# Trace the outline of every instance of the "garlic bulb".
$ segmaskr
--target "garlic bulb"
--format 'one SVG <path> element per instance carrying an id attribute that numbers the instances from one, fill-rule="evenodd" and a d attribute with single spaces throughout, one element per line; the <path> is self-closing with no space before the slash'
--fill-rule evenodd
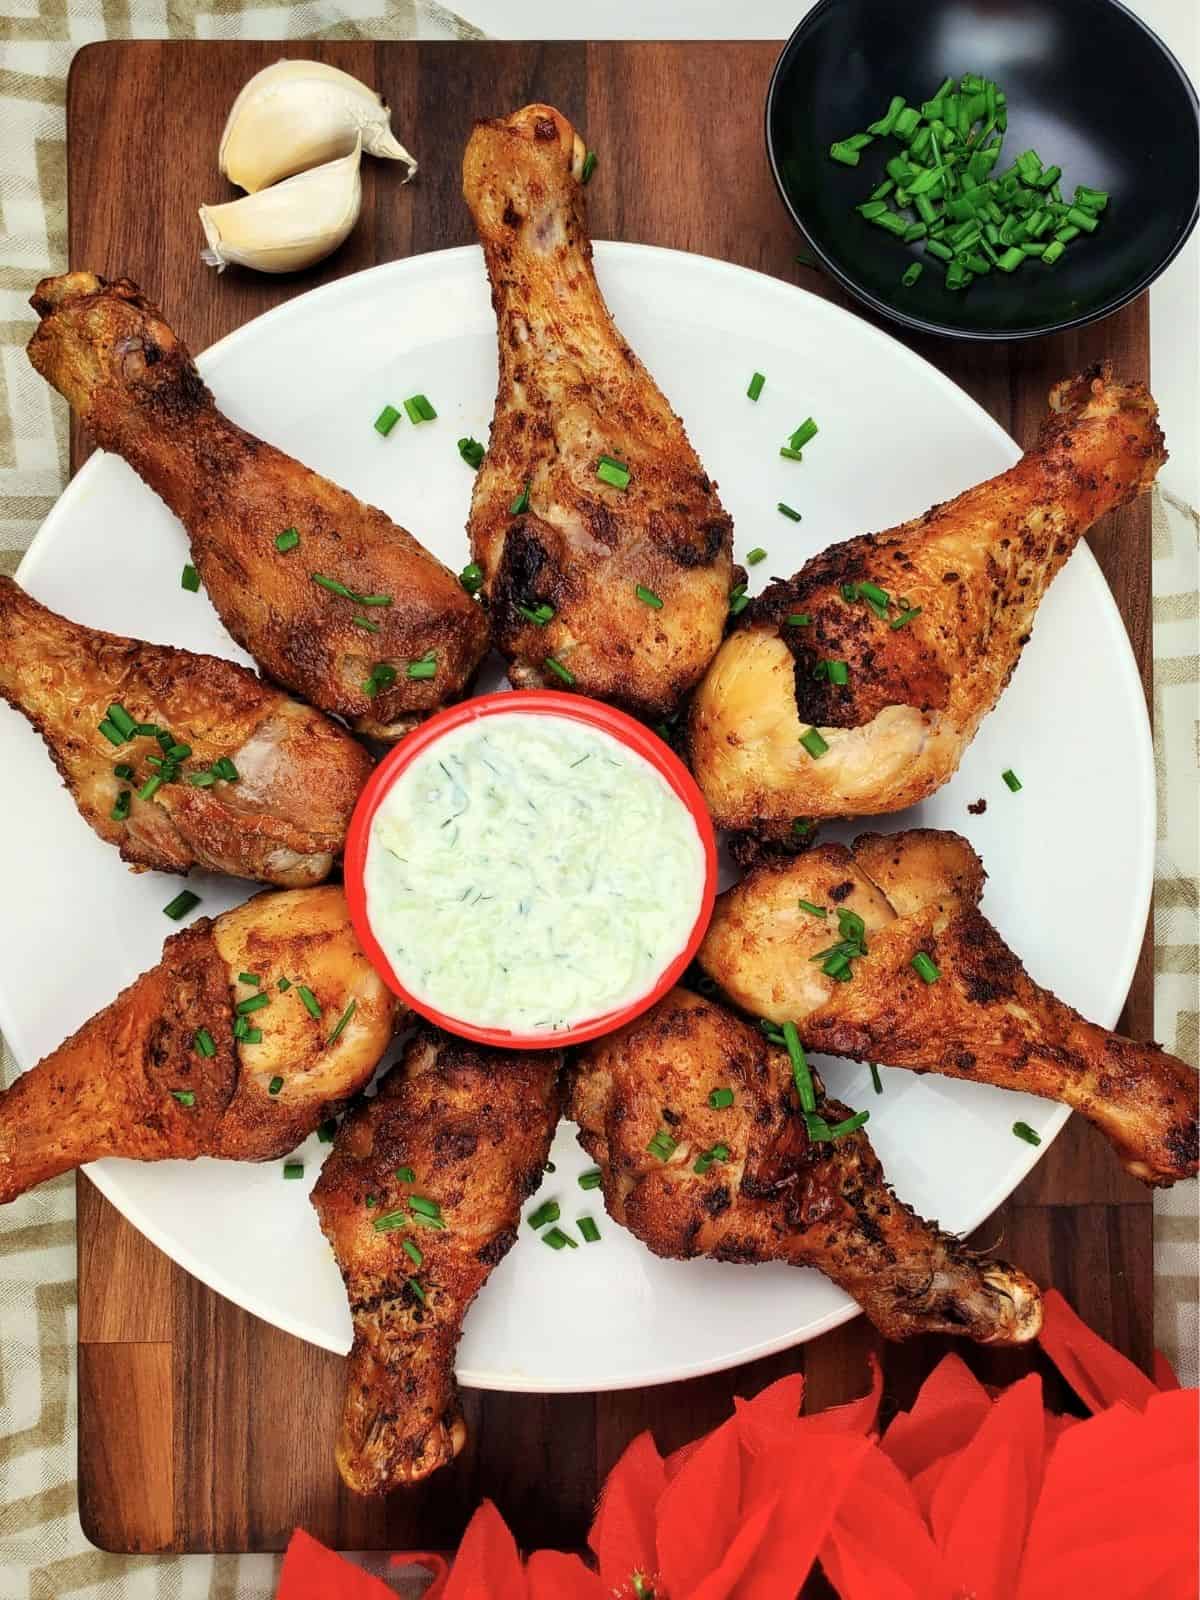
<path id="1" fill-rule="evenodd" d="M 379 95 L 348 73 L 313 60 L 281 60 L 257 73 L 241 90 L 230 112 L 220 142 L 218 157 L 221 174 L 253 194 L 284 178 L 348 154 L 359 135 L 368 154 L 399 160 L 407 165 L 406 183 L 416 173 L 417 163 L 391 133 L 388 109 Z"/>
<path id="2" fill-rule="evenodd" d="M 349 154 L 240 199 L 215 206 L 200 206 L 199 213 L 209 247 L 201 252 L 202 260 L 221 271 L 232 262 L 272 274 L 297 270 L 323 259 L 340 245 L 355 226 L 361 207 L 360 167 L 362 142 L 358 135 Z"/>

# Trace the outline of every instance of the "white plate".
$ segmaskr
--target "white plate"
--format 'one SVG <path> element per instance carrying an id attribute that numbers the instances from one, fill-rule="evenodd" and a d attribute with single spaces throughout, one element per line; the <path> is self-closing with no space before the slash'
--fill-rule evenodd
<path id="1" fill-rule="evenodd" d="M 617 321 L 679 410 L 736 523 L 738 553 L 762 544 L 770 556 L 752 575 L 789 574 L 829 541 L 893 524 L 1009 466 L 1018 448 L 978 406 L 937 371 L 860 319 L 781 281 L 696 256 L 625 244 L 597 245 L 597 270 Z M 1145 923 L 1152 875 L 1153 768 L 1145 703 L 1122 623 L 1091 553 L 1080 547 L 1052 588 L 1016 675 L 950 784 L 918 811 L 884 820 L 889 829 L 919 823 L 958 828 L 978 845 L 991 874 L 985 908 L 1037 977 L 1090 1016 L 1111 1025 L 1126 995 Z M 464 248 L 382 266 L 294 299 L 218 343 L 198 363 L 226 413 L 390 513 L 456 569 L 467 559 L 464 533 L 472 476 L 455 451 L 459 435 L 487 438 L 494 388 L 495 332 L 480 251 Z M 649 1384 L 719 1369 L 808 1339 L 855 1314 L 850 1301 L 814 1271 L 658 1261 L 603 1216 L 597 1194 L 580 1192 L 574 1178 L 587 1164 L 565 1125 L 541 1197 L 558 1196 L 566 1222 L 595 1211 L 603 1242 L 555 1254 L 526 1229 L 469 1314 L 458 1367 L 465 1384 L 499 1389 L 582 1390 Z M 21 1063 L 30 1065 L 158 958 L 176 879 L 131 873 L 84 825 L 29 725 L 0 705 L 6 834 L 23 845 L 8 861 L 8 904 L 0 934 L 0 1023 Z M 281 1182 L 280 1164 L 98 1162 L 88 1172 L 104 1194 L 158 1246 L 211 1287 L 283 1329 L 334 1350 L 347 1349 L 351 1327 L 338 1274 L 306 1198 L 325 1149 L 313 1137 L 303 1149 L 305 1182 Z M 91 625 L 242 659 L 205 598 L 179 587 L 188 546 L 181 526 L 119 458 L 97 454 L 63 493 L 21 566 L 20 580 L 46 604 Z M 952 1230 L 971 1230 L 1003 1200 L 1038 1158 L 1010 1129 L 1022 1117 L 1049 1141 L 1067 1114 L 1050 1103 L 969 1084 L 884 1070 L 884 1094 L 874 1097 L 865 1067 L 821 1063 L 838 1097 L 872 1110 L 870 1133 L 899 1194 Z M 426 392 L 439 419 L 380 438 L 371 425 L 383 404 Z M 800 466 L 779 458 L 778 444 L 810 413 L 822 430 Z M 247 886 L 193 879 L 208 914 L 241 900 Z M 744 396 L 756 368 L 768 377 L 757 405 Z M 1011 765 L 1025 786 L 1012 796 L 999 777 Z M 798 525 L 775 512 L 780 499 L 804 512 Z M 982 795 L 988 812 L 969 817 L 966 805 Z"/>

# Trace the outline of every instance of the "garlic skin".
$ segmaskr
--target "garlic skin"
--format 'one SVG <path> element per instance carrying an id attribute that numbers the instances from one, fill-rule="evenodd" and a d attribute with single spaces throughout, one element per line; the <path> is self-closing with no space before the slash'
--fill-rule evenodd
<path id="1" fill-rule="evenodd" d="M 317 61 L 283 59 L 260 71 L 244 85 L 229 114 L 218 149 L 220 173 L 252 195 L 285 178 L 349 154 L 358 136 L 366 153 L 406 163 L 406 183 L 417 171 L 417 163 L 391 132 L 388 109 L 379 95 L 348 73 Z"/>
<path id="2" fill-rule="evenodd" d="M 336 249 L 352 231 L 361 210 L 361 137 L 356 135 L 351 152 L 341 158 L 298 174 L 271 187 L 224 204 L 198 208 L 208 247 L 200 253 L 203 261 L 222 272 L 231 262 L 271 274 L 295 271 L 316 263 Z"/>

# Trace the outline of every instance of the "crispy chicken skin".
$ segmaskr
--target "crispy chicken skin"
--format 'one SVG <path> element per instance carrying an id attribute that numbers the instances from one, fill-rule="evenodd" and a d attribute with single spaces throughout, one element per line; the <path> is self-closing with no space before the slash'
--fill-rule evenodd
<path id="1" fill-rule="evenodd" d="M 467 1438 L 454 1378 L 454 1358 L 465 1314 L 485 1280 L 516 1240 L 522 1201 L 538 1188 L 558 1117 L 560 1052 L 497 1052 L 425 1028 L 407 1045 L 403 1062 L 383 1079 L 378 1093 L 344 1120 L 311 1198 L 346 1283 L 354 1329 L 336 1463 L 347 1486 L 361 1494 L 379 1494 L 426 1478 L 460 1452 Z M 445 1227 L 418 1225 L 408 1201 L 414 1195 L 437 1203 Z M 400 1213 L 408 1222 L 379 1230 L 373 1220 Z"/>
<path id="2" fill-rule="evenodd" d="M 866 1135 L 860 1131 L 831 1142 L 809 1142 L 787 1055 L 723 1007 L 678 988 L 628 1027 L 583 1048 L 568 1075 L 567 1114 L 580 1123 L 580 1141 L 600 1167 L 607 1210 L 658 1255 L 681 1259 L 702 1255 L 735 1262 L 779 1261 L 818 1268 L 854 1298 L 881 1333 L 895 1340 L 922 1333 L 960 1334 L 981 1343 L 1016 1344 L 1035 1338 L 1041 1324 L 1040 1292 L 1021 1271 L 1002 1262 L 981 1260 L 894 1198 Z M 646 1149 L 658 1130 L 666 1128 L 678 1144 L 665 1163 Z M 831 1126 L 848 1115 L 847 1108 L 826 1100 L 818 1082 L 818 1109 Z M 697 1176 L 694 1162 L 720 1142 L 730 1155 Z M 734 1089 L 733 1106 L 713 1111 L 707 1096 L 721 1086 Z"/>
<path id="3" fill-rule="evenodd" d="M 693 769 L 719 826 L 777 834 L 795 819 L 880 814 L 904 809 L 930 795 L 953 775 L 965 749 L 1011 677 L 1044 592 L 1084 532 L 1107 512 L 1147 490 L 1166 456 L 1154 401 L 1141 384 L 1122 384 L 1103 366 L 1062 382 L 1050 394 L 1050 414 L 1034 447 L 1012 469 L 897 528 L 831 546 L 788 581 L 776 581 L 742 614 L 693 699 L 688 732 Z M 881 588 L 893 602 L 885 620 L 861 599 L 844 599 L 842 587 L 867 582 Z M 843 687 L 813 676 L 819 662 L 845 661 L 849 679 Z M 815 759 L 799 741 L 810 727 L 817 727 L 829 750 Z M 919 613 L 897 628 L 898 602 Z M 808 614 L 809 626 L 788 626 L 787 617 Z"/>
<path id="4" fill-rule="evenodd" d="M 342 850 L 353 806 L 373 766 L 368 754 L 341 726 L 262 682 L 254 673 L 224 659 L 108 634 L 70 621 L 45 608 L 10 579 L 0 576 L 0 694 L 38 730 L 87 824 L 138 871 L 150 868 L 181 874 L 194 866 L 286 887 L 305 887 L 325 879 Z M 98 729 L 115 701 L 139 724 L 155 724 L 192 749 L 180 772 L 203 773 L 220 757 L 232 758 L 238 779 L 197 786 L 181 781 L 165 784 L 147 801 L 138 791 L 157 771 L 145 759 L 164 757 L 156 738 L 142 735 L 116 748 Z M 114 806 L 127 791 L 129 811 L 124 820 L 113 820 Z M 123 763 L 133 768 L 133 780 L 117 778 L 113 766 Z"/>
<path id="5" fill-rule="evenodd" d="M 473 556 L 483 566 L 495 637 L 517 686 L 563 687 L 547 657 L 565 666 L 580 691 L 620 703 L 640 715 L 665 717 L 702 675 L 723 637 L 731 581 L 732 523 L 686 437 L 682 423 L 614 325 L 595 279 L 584 214 L 583 141 L 559 111 L 532 104 L 503 119 L 477 123 L 463 158 L 463 191 L 483 245 L 499 332 L 499 384 L 488 453 L 476 480 L 469 523 Z M 596 477 L 601 454 L 628 465 L 632 476 L 624 491 Z M 552 607 L 553 619 L 541 627 L 521 612 Z M 661 609 L 637 597 L 638 585 L 662 599 Z M 527 486 L 527 506 L 516 514 L 511 508 Z"/>
<path id="6" fill-rule="evenodd" d="M 42 320 L 27 348 L 34 367 L 64 395 L 98 445 L 122 456 L 184 523 L 205 588 L 229 632 L 276 682 L 379 739 L 398 739 L 430 712 L 463 694 L 487 647 L 487 620 L 449 570 L 385 515 L 226 419 L 217 409 L 186 348 L 136 285 L 124 279 L 111 283 L 87 271 L 42 280 L 30 302 Z M 364 608 L 377 633 L 353 623 L 364 607 L 313 582 L 320 573 L 359 595 L 390 597 L 391 603 Z M 432 650 L 438 667 L 433 678 L 409 678 L 405 667 Z M 395 669 L 395 680 L 371 696 L 363 688 L 380 662 Z M 275 537 L 291 527 L 300 534 L 300 544 L 286 554 L 276 550 Z"/>
<path id="7" fill-rule="evenodd" d="M 804 1043 L 814 1050 L 1023 1091 L 1063 1102 L 1089 1119 L 1109 1139 L 1126 1169 L 1145 1183 L 1165 1186 L 1197 1172 L 1197 1073 L 1153 1044 L 1137 1043 L 1088 1022 L 1033 980 L 978 908 L 986 873 L 968 841 L 951 832 L 912 830 L 891 835 L 863 835 L 852 848 L 825 844 L 788 863 L 761 866 L 720 897 L 698 960 L 736 1005 L 773 1021 L 793 1020 Z M 853 980 L 840 983 L 825 975 L 812 957 L 838 941 L 838 907 L 858 914 L 865 924 L 866 955 L 852 962 Z M 911 966 L 912 957 L 922 950 L 933 959 L 941 978 L 927 985 Z M 824 920 L 798 907 L 800 898 L 827 909 Z"/>
<path id="8" fill-rule="evenodd" d="M 214 920 L 200 919 L 165 942 L 162 960 L 0 1096 L 0 1203 L 11 1201 L 32 1186 L 82 1164 L 112 1155 L 145 1161 L 204 1156 L 258 1162 L 285 1155 L 368 1081 L 394 1035 L 396 1003 L 361 951 L 352 932 L 342 889 L 330 887 L 264 893 Z M 270 1002 L 247 1019 L 262 1035 L 260 1043 L 234 1039 L 235 1005 L 261 992 Z M 323 1012 L 314 1019 L 296 991 L 307 984 Z M 215 1053 L 202 1055 L 195 1038 L 205 1029 Z M 334 1042 L 330 1037 L 351 1004 L 355 1008 Z M 242 972 L 262 978 L 261 986 L 238 981 Z M 276 985 L 286 976 L 294 987 L 282 993 Z M 284 1081 L 274 1096 L 269 1087 L 276 1076 Z"/>

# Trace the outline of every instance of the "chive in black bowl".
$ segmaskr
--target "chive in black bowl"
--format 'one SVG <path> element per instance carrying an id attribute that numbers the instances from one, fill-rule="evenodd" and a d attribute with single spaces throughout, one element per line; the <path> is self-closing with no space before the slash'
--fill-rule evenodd
<path id="1" fill-rule="evenodd" d="M 1200 190 L 1200 122 L 1195 91 L 1179 63 L 1155 34 L 1117 0 L 925 0 L 915 8 L 887 0 L 820 0 L 792 34 L 776 66 L 766 100 L 766 140 L 774 178 L 795 223 L 824 268 L 861 301 L 888 318 L 923 332 L 975 340 L 1019 340 L 1075 327 L 1111 314 L 1147 289 L 1178 253 L 1196 223 Z M 1094 234 L 1074 240 L 1052 267 L 1035 258 L 1011 274 L 994 270 L 960 290 L 947 289 L 943 264 L 918 244 L 907 245 L 865 220 L 855 209 L 885 177 L 885 164 L 902 149 L 892 138 L 876 138 L 853 168 L 831 161 L 828 148 L 884 116 L 894 95 L 919 108 L 946 78 L 971 73 L 994 80 L 1007 97 L 1008 124 L 997 173 L 1032 147 L 1046 164 L 1061 165 L 1064 199 L 1082 184 L 1111 196 Z M 900 279 L 914 260 L 925 268 L 909 288 Z"/>

